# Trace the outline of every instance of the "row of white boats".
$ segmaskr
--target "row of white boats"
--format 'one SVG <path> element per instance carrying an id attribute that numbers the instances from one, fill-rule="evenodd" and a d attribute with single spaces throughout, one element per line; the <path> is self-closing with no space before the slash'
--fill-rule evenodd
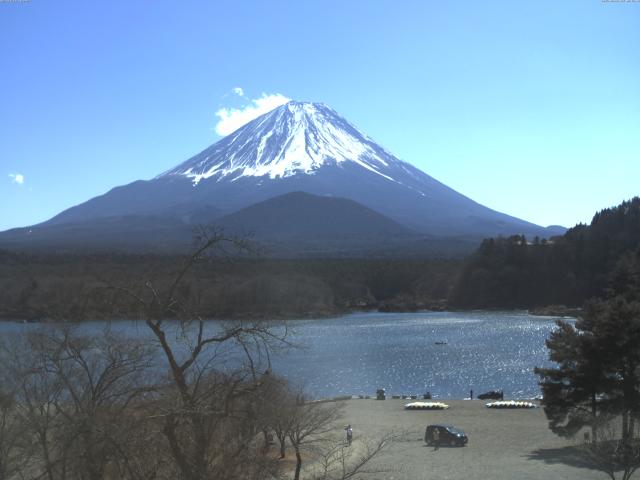
<path id="1" fill-rule="evenodd" d="M 526 409 L 537 408 L 538 405 L 529 401 L 509 400 L 503 401 L 497 401 L 486 403 L 486 408 L 499 409 Z M 403 407 L 407 410 L 443 410 L 451 408 L 448 404 L 441 402 L 410 402 Z"/>

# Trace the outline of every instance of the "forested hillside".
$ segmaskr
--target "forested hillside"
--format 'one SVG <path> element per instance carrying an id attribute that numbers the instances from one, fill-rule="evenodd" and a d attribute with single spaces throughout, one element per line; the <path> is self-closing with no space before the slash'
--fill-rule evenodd
<path id="1" fill-rule="evenodd" d="M 581 224 L 567 231 L 563 236 L 555 237 L 548 241 L 536 238 L 530 239 L 518 235 L 507 238 L 485 239 L 476 252 L 467 259 L 451 298 L 451 305 L 467 308 L 530 308 L 558 304 L 580 306 L 586 299 L 603 294 L 612 275 L 622 263 L 637 263 L 640 252 L 640 198 L 636 197 L 617 206 L 600 211 L 594 216 L 590 225 Z"/>
<path id="2" fill-rule="evenodd" d="M 184 280 L 178 294 L 191 310 L 207 318 L 277 318 L 330 315 L 357 310 L 377 309 L 386 310 L 412 310 L 428 308 L 444 308 L 459 269 L 460 261 L 448 260 L 355 259 L 282 260 L 258 258 L 202 258 Z M 0 252 L 0 318 L 35 319 L 137 318 L 143 314 L 137 310 L 135 301 L 121 289 L 126 289 L 141 295 L 149 295 L 146 281 L 158 289 L 166 288 L 176 276 L 185 259 L 179 256 L 91 255 L 40 255 Z"/>

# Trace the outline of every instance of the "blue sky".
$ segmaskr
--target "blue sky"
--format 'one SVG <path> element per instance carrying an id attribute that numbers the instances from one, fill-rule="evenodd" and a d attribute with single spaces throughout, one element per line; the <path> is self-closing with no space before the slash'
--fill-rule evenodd
<path id="1" fill-rule="evenodd" d="M 37 223 L 120 184 L 154 177 L 218 140 L 216 112 L 223 108 L 242 108 L 264 94 L 326 103 L 393 153 L 467 196 L 490 207 L 542 225 L 589 222 L 594 212 L 640 193 L 640 2 L 616 2 L 596 0 L 519 2 L 515 1 L 238 1 L 195 2 L 114 0 L 107 2 L 29 0 L 0 3 L 0 230 Z M 244 98 L 232 91 L 242 87 Z"/>

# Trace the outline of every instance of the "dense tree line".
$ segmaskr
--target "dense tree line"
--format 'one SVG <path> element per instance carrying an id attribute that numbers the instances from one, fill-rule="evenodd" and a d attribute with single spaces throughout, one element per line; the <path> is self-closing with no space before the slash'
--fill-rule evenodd
<path id="1" fill-rule="evenodd" d="M 459 263 L 453 260 L 349 259 L 272 259 L 246 256 L 231 259 L 214 257 L 204 259 L 186 274 L 177 293 L 204 316 L 211 318 L 279 318 L 332 315 L 355 310 L 379 309 L 392 310 L 407 310 L 425 308 L 442 308 L 455 281 Z M 0 252 L 0 317 L 19 319 L 139 318 L 141 314 L 138 306 L 130 299 L 116 294 L 109 286 L 116 285 L 132 286 L 153 277 L 158 285 L 167 284 L 173 277 L 184 259 L 179 256 L 132 255 L 116 254 L 86 255 L 53 255 Z"/>
<path id="2" fill-rule="evenodd" d="M 565 235 L 546 240 L 537 238 L 528 239 L 521 235 L 484 240 L 476 252 L 467 259 L 452 294 L 451 303 L 456 306 L 468 308 L 528 308 L 558 304 L 580 306 L 589 298 L 604 295 L 608 278 L 625 256 L 638 254 L 640 246 L 640 198 L 637 197 L 616 207 L 603 210 L 595 215 L 590 225 L 581 224 L 567 231 Z"/>

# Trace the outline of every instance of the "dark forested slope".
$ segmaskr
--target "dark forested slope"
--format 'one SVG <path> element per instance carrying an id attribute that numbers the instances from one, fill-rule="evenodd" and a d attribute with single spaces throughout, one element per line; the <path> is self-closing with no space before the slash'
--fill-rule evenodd
<path id="1" fill-rule="evenodd" d="M 558 304 L 579 306 L 590 297 L 602 295 L 612 274 L 622 262 L 636 262 L 640 252 L 640 198 L 636 197 L 617 206 L 600 211 L 594 216 L 590 225 L 581 224 L 567 231 L 563 236 L 555 237 L 550 240 L 530 239 L 518 235 L 505 238 L 485 239 L 476 252 L 467 259 L 451 298 L 451 305 L 467 308 L 528 308 Z"/>

